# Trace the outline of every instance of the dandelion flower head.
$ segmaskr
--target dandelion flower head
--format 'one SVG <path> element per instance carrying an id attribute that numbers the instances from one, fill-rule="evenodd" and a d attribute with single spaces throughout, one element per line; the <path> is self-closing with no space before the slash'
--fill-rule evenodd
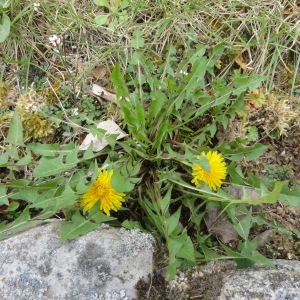
<path id="1" fill-rule="evenodd" d="M 100 203 L 100 208 L 106 215 L 110 216 L 110 210 L 118 211 L 122 205 L 124 201 L 123 196 L 124 198 L 125 194 L 117 192 L 111 185 L 111 178 L 113 174 L 113 171 L 101 170 L 96 180 L 88 189 L 82 196 L 80 205 L 84 208 L 85 211 L 90 211 L 95 204 L 99 201 Z"/>
<path id="2" fill-rule="evenodd" d="M 205 171 L 199 164 L 195 163 L 193 166 L 193 170 L 192 174 L 194 178 L 192 179 L 192 183 L 194 183 L 199 189 L 200 185 L 200 184 L 199 180 L 204 182 L 208 185 L 210 189 L 215 190 L 222 185 L 222 180 L 226 178 L 226 164 L 222 155 L 216 151 L 210 151 L 207 153 L 202 152 L 202 155 L 207 158 L 208 161 L 210 166 L 210 172 Z M 199 158 L 201 157 L 196 157 Z"/>

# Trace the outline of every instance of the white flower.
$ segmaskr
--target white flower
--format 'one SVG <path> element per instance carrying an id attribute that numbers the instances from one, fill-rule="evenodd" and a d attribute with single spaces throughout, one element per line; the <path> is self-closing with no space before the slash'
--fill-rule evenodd
<path id="1" fill-rule="evenodd" d="M 72 110 L 72 115 L 74 116 L 78 115 L 78 108 L 77 107 L 73 109 Z"/>
<path id="2" fill-rule="evenodd" d="M 188 73 L 182 70 L 180 70 L 179 73 L 185 76 L 189 74 Z"/>
<path id="3" fill-rule="evenodd" d="M 39 12 L 40 4 L 41 3 L 33 3 L 34 7 L 34 11 Z"/>
<path id="4" fill-rule="evenodd" d="M 59 36 L 55 35 L 53 35 L 49 37 L 50 44 L 55 48 L 56 48 L 60 45 L 62 44 L 62 40 Z"/>

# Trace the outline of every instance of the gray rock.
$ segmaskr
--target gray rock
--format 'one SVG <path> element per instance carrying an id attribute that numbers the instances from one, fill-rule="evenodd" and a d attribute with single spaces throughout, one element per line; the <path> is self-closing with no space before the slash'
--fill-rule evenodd
<path id="1" fill-rule="evenodd" d="M 272 268 L 257 263 L 253 268 L 231 271 L 229 271 L 223 278 L 223 284 L 220 295 L 217 299 L 220 300 L 300 300 L 300 261 L 272 260 L 276 267 Z"/>
<path id="2" fill-rule="evenodd" d="M 66 300 L 70 299 L 91 300 L 129 300 L 135 297 L 135 285 L 140 278 L 145 277 L 152 272 L 152 261 L 154 241 L 152 237 L 137 230 L 127 230 L 123 228 L 101 227 L 87 234 L 72 240 L 60 242 L 59 237 L 60 221 L 48 221 L 38 226 L 14 236 L 0 242 L 0 288 L 2 300 L 31 300 L 45 299 Z"/>

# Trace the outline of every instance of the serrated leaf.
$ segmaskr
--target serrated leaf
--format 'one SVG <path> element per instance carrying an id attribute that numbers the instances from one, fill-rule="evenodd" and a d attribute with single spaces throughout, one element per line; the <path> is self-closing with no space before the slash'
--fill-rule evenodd
<path id="1" fill-rule="evenodd" d="M 262 203 L 270 203 L 272 204 L 277 202 L 279 198 L 280 193 L 282 189 L 285 184 L 285 182 L 275 182 L 273 190 L 268 194 L 261 197 L 257 199 L 248 200 L 247 202 L 252 205 L 256 205 Z"/>
<path id="2" fill-rule="evenodd" d="M 165 104 L 166 105 L 168 102 L 168 100 L 166 96 L 162 91 L 158 90 L 154 90 L 151 94 L 152 101 L 149 108 L 148 112 L 149 118 L 153 117 L 157 117 L 158 115 L 161 111 Z"/>
<path id="3" fill-rule="evenodd" d="M 225 246 L 224 244 L 220 243 L 220 244 L 227 254 L 229 259 L 233 259 L 238 263 L 242 261 L 239 260 L 242 260 L 247 259 L 252 261 L 261 263 L 269 266 L 274 267 L 274 266 L 273 262 L 264 256 L 257 252 L 255 252 L 249 255 L 244 254 L 236 252 Z M 243 267 L 243 265 L 245 264 L 240 264 L 241 267 Z M 243 262 L 244 263 L 245 263 L 245 261 Z"/>
<path id="4" fill-rule="evenodd" d="M 233 95 L 238 95 L 246 91 L 247 89 L 252 90 L 256 89 L 256 88 L 260 87 L 261 83 L 265 80 L 266 80 L 266 76 L 262 76 L 257 74 L 251 74 L 250 76 L 245 78 L 246 77 L 235 78 L 233 81 L 236 87 L 237 88 L 233 91 Z"/>
<path id="5" fill-rule="evenodd" d="M 290 189 L 287 185 L 284 185 L 279 195 L 278 200 L 284 202 L 285 202 L 292 206 L 296 207 L 300 207 L 300 188 L 295 186 Z"/>
<path id="6" fill-rule="evenodd" d="M 20 116 L 19 115 L 15 109 L 15 111 L 13 117 L 11 121 L 6 142 L 16 146 L 25 146 L 23 139 L 23 128 Z"/>
<path id="7" fill-rule="evenodd" d="M 253 126 L 252 126 L 248 128 L 248 133 L 247 137 L 249 141 L 254 141 L 258 140 L 259 136 L 258 134 L 258 130 L 257 127 Z"/>
<path id="8" fill-rule="evenodd" d="M 93 151 L 93 143 L 91 143 L 89 147 L 85 150 L 84 149 L 83 160 L 88 160 L 92 158 L 94 158 L 95 155 Z"/>
<path id="9" fill-rule="evenodd" d="M 218 96 L 216 100 L 214 102 L 213 106 L 219 106 L 223 104 L 229 99 L 230 95 L 233 90 L 233 88 L 229 86 L 223 86 L 225 87 L 220 87 L 215 91 L 221 96 Z"/>
<path id="10" fill-rule="evenodd" d="M 77 164 L 80 160 L 79 161 L 78 156 L 79 146 L 78 146 L 72 150 L 66 157 L 66 164 L 68 165 L 72 165 Z"/>
<path id="11" fill-rule="evenodd" d="M 206 71 L 206 66 L 207 60 L 205 57 L 201 57 L 201 58 L 195 61 L 192 67 L 192 73 L 189 74 L 184 78 L 188 81 L 184 87 L 184 88 L 175 100 L 175 107 L 177 111 L 180 108 L 185 97 L 190 95 L 194 89 L 200 85 L 201 86 L 203 81 L 204 75 Z"/>
<path id="12" fill-rule="evenodd" d="M 72 222 L 64 222 L 61 227 L 60 232 L 60 241 L 64 241 L 68 239 L 73 239 L 79 236 L 87 233 L 97 228 L 100 225 L 91 222 L 87 220 L 81 215 L 79 211 L 76 211 L 72 217 Z"/>
<path id="13" fill-rule="evenodd" d="M 77 165 L 75 164 L 65 164 L 62 162 L 63 158 L 63 154 L 56 158 L 49 158 L 43 157 L 39 162 L 38 166 L 34 169 L 33 176 L 38 177 L 46 177 L 56 175 L 71 169 Z"/>
<path id="14" fill-rule="evenodd" d="M 60 146 L 58 143 L 54 144 L 44 144 L 36 143 L 32 143 L 27 145 L 28 149 L 30 150 L 37 155 L 52 157 L 56 156 L 59 151 L 60 147 Z"/>
<path id="15" fill-rule="evenodd" d="M 131 46 L 134 48 L 138 49 L 143 47 L 144 45 L 143 33 L 140 29 L 135 29 L 133 33 L 133 38 L 131 42 Z"/>
<path id="16" fill-rule="evenodd" d="M 40 194 L 38 190 L 34 189 L 27 188 L 29 189 L 20 189 L 16 196 L 16 199 L 21 199 L 31 203 L 36 201 L 36 199 L 40 197 Z"/>
<path id="17" fill-rule="evenodd" d="M 269 147 L 258 143 L 251 147 L 247 147 L 239 148 L 236 150 L 235 151 L 227 149 L 223 149 L 224 153 L 225 155 L 226 153 L 226 158 L 233 161 L 238 161 L 244 158 L 247 160 L 252 160 L 258 157 L 264 153 L 268 148 Z"/>

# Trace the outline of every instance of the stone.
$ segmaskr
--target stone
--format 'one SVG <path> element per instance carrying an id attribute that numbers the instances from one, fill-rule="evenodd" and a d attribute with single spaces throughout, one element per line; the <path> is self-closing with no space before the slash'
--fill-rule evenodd
<path id="1" fill-rule="evenodd" d="M 300 300 L 300 261 L 295 261 L 281 260 L 272 260 L 275 265 L 275 268 L 268 267 L 260 264 L 255 264 L 252 268 L 230 271 L 223 277 L 223 283 L 218 300 L 277 300 L 283 300 L 287 299 L 292 300 Z"/>
<path id="2" fill-rule="evenodd" d="M 0 288 L 2 300 L 37 300 L 42 299 L 65 300 L 69 299 L 92 300 L 129 300 L 135 297 L 135 285 L 141 277 L 147 278 L 148 273 L 152 273 L 152 265 L 154 240 L 152 236 L 136 230 L 127 230 L 123 228 L 115 228 L 107 226 L 102 226 L 88 233 L 73 240 L 59 241 L 60 220 L 46 221 L 37 226 L 0 242 Z"/>

